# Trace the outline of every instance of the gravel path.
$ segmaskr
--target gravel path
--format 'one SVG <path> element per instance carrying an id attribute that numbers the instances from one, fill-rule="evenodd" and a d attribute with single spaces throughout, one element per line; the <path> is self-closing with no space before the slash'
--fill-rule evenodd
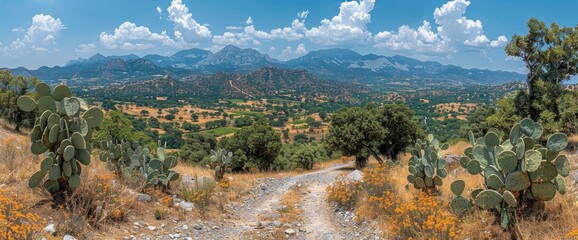
<path id="1" fill-rule="evenodd" d="M 243 199 L 239 203 L 231 205 L 229 218 L 218 226 L 210 227 L 210 225 L 198 230 L 192 229 L 193 235 L 185 234 L 195 239 L 273 239 L 275 231 L 279 229 L 284 230 L 290 229 L 295 232 L 285 236 L 291 239 L 367 239 L 375 237 L 365 236 L 364 231 L 368 229 L 353 221 L 353 213 L 334 212 L 326 202 L 326 189 L 336 176 L 348 173 L 352 170 L 341 170 L 349 166 L 340 164 L 314 172 L 296 176 L 274 179 L 270 178 L 262 179 L 249 196 Z M 308 191 L 303 191 L 302 198 L 299 208 L 303 210 L 302 223 L 278 223 L 265 221 L 261 219 L 276 219 L 279 215 L 278 210 L 282 207 L 280 201 L 285 192 L 295 185 L 306 187 Z"/>

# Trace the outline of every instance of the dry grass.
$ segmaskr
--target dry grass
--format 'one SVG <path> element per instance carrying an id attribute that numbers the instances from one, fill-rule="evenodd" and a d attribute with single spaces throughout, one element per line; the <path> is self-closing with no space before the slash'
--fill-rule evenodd
<path id="1" fill-rule="evenodd" d="M 567 181 L 567 193 L 564 195 L 559 194 L 551 201 L 545 203 L 546 207 L 545 211 L 541 217 L 520 219 L 518 223 L 519 232 L 524 239 L 569 239 L 565 236 L 570 234 L 572 230 L 578 228 L 578 202 L 574 192 L 577 187 L 568 176 Z M 479 210 L 461 218 L 460 229 L 460 236 L 472 239 L 510 239 L 510 233 L 501 228 L 496 222 L 495 216 L 490 212 Z M 465 181 L 466 185 L 464 196 L 468 197 L 472 189 L 483 187 L 483 179 L 478 175 L 470 175 L 462 167 L 456 165 L 448 167 L 448 177 L 443 179 L 443 184 L 439 189 L 442 195 L 438 198 L 445 203 L 449 203 L 454 197 L 450 189 L 451 182 L 460 179 Z M 408 174 L 407 163 L 409 156 L 406 154 L 401 156 L 401 165 L 389 166 L 388 176 L 395 185 L 395 198 L 403 202 L 407 202 L 414 201 L 416 197 L 421 192 L 410 186 L 408 191 L 403 188 L 407 181 L 406 178 Z M 450 147 L 444 154 L 455 154 L 462 155 L 464 149 L 470 145 L 464 141 Z M 570 157 L 571 166 L 576 166 L 578 158 L 574 157 Z M 373 161 L 367 169 L 371 169 L 371 165 L 377 165 Z M 390 224 L 385 221 L 384 225 Z"/>
<path id="2" fill-rule="evenodd" d="M 297 187 L 299 186 L 295 185 L 288 191 L 283 195 L 280 201 L 282 205 L 287 207 L 284 209 L 279 209 L 280 215 L 278 219 L 283 223 L 288 223 L 301 222 L 303 221 L 302 214 L 303 210 L 296 207 L 302 200 L 302 192 L 307 191 L 307 187 L 305 186 Z"/>

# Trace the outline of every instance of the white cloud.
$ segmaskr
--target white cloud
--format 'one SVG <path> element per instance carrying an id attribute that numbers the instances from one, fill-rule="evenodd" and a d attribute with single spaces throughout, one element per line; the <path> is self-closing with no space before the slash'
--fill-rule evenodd
<path id="1" fill-rule="evenodd" d="M 100 35 L 100 41 L 103 46 L 110 49 L 132 49 L 139 50 L 152 48 L 159 43 L 166 46 L 179 47 L 185 47 L 189 44 L 182 42 L 177 42 L 168 36 L 165 31 L 161 32 L 160 34 L 151 32 L 148 27 L 138 26 L 134 23 L 130 22 L 125 22 L 115 29 L 114 34 L 109 34 L 103 31 Z"/>
<path id="2" fill-rule="evenodd" d="M 356 1 L 347 1 L 341 3 L 339 13 L 331 19 L 323 19 L 320 26 L 311 28 L 306 34 L 311 41 L 317 44 L 324 45 L 355 44 L 360 43 L 365 43 L 371 40 L 372 33 L 367 30 L 367 26 L 371 21 L 371 17 L 370 12 L 374 9 L 375 0 L 361 0 L 360 2 Z"/>
<path id="3" fill-rule="evenodd" d="M 157 6 L 156 9 L 157 13 L 158 11 L 159 19 L 162 19 L 162 15 L 163 11 L 161 7 L 159 6 Z"/>
<path id="4" fill-rule="evenodd" d="M 186 5 L 182 3 L 182 0 L 173 0 L 171 4 L 167 9 L 168 15 L 168 19 L 173 22 L 175 34 L 178 40 L 183 40 L 190 43 L 208 39 L 213 35 L 207 26 L 200 24 L 193 18 L 191 13 Z"/>
<path id="5" fill-rule="evenodd" d="M 27 31 L 23 28 L 14 28 L 10 31 L 15 32 L 22 32 Z"/>
<path id="6" fill-rule="evenodd" d="M 299 12 L 297 15 L 298 18 L 303 19 L 307 18 L 309 13 L 309 11 L 308 10 L 304 10 L 306 11 Z"/>
<path id="7" fill-rule="evenodd" d="M 213 46 L 210 48 L 214 51 L 217 51 L 221 49 L 225 46 L 231 44 L 242 47 L 246 47 L 258 45 L 261 45 L 261 42 L 255 39 L 251 36 L 244 33 L 245 32 L 239 33 L 226 32 L 222 35 L 213 36 Z"/>
<path id="8" fill-rule="evenodd" d="M 301 43 L 295 49 L 295 50 L 290 46 L 285 47 L 282 51 L 278 58 L 282 60 L 287 60 L 293 58 L 299 57 L 304 55 L 308 52 L 305 47 L 305 45 Z"/>
<path id="9" fill-rule="evenodd" d="M 84 55 L 85 54 L 89 54 L 95 52 L 96 46 L 97 45 L 90 43 L 92 44 L 83 44 L 77 45 L 79 46 L 75 49 L 75 53 Z"/>
<path id="10" fill-rule="evenodd" d="M 248 25 L 252 25 L 253 24 L 253 20 L 251 16 L 249 16 L 245 23 Z"/>
<path id="11" fill-rule="evenodd" d="M 5 48 L 4 52 L 14 56 L 18 56 L 25 55 L 32 51 L 39 53 L 43 53 L 57 51 L 56 45 L 57 45 L 56 39 L 62 30 L 67 29 L 59 18 L 55 18 L 50 15 L 39 14 L 32 17 L 32 25 L 26 30 L 26 34 L 21 38 L 18 38 L 10 44 L 10 46 Z M 20 32 L 24 29 L 17 29 L 19 28 L 11 30 L 16 32 Z"/>
<path id="12" fill-rule="evenodd" d="M 493 47 L 501 47 L 505 46 L 508 41 L 508 39 L 504 36 L 499 36 L 497 40 L 494 40 L 490 42 L 490 46 Z"/>
<path id="13" fill-rule="evenodd" d="M 304 12 L 298 13 L 298 18 L 294 19 L 290 27 L 287 27 L 274 29 L 268 32 L 260 30 L 257 30 L 253 24 L 244 27 L 244 28 L 233 26 L 226 27 L 226 29 L 230 31 L 224 33 L 223 35 L 219 35 L 213 36 L 213 44 L 212 49 L 216 50 L 220 49 L 226 45 L 231 44 L 247 47 L 251 47 L 248 44 L 261 45 L 261 40 L 277 40 L 277 39 L 289 41 L 293 41 L 303 39 L 307 30 L 305 26 L 305 19 L 308 15 L 308 11 Z M 246 22 L 254 23 L 253 19 L 249 17 Z M 243 32 L 231 32 L 231 31 L 243 29 Z"/>
<path id="14" fill-rule="evenodd" d="M 299 55 L 303 55 L 307 53 L 308 52 L 306 48 L 305 49 L 305 45 L 301 43 L 301 44 L 298 45 L 296 51 L 295 49 L 295 54 Z"/>
<path id="15" fill-rule="evenodd" d="M 507 43 L 507 38 L 503 36 L 499 36 L 497 40 L 491 40 L 484 34 L 483 25 L 480 20 L 472 20 L 465 17 L 466 10 L 470 3 L 468 0 L 452 0 L 435 9 L 433 15 L 435 22 L 438 26 L 435 32 L 431 30 L 431 24 L 427 21 L 423 21 L 423 24 L 416 30 L 404 25 L 400 27 L 397 32 L 393 32 L 385 31 L 377 33 L 374 38 L 375 44 L 374 46 L 378 48 L 385 48 L 397 51 L 413 51 L 425 53 L 438 53 L 442 52 L 447 53 L 469 48 L 478 49 L 482 49 L 490 47 L 500 47 Z"/>
<path id="16" fill-rule="evenodd" d="M 276 49 L 275 47 L 271 47 L 269 50 L 269 52 L 273 53 L 277 50 Z M 1 41 L 0 44 L 1 46 Z"/>
<path id="17" fill-rule="evenodd" d="M 242 30 L 243 28 L 244 27 L 236 26 L 228 26 L 224 28 L 227 30 Z"/>

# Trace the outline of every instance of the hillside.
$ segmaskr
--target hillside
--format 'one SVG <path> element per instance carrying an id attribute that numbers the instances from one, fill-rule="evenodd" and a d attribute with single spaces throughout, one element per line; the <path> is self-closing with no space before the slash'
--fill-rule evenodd
<path id="1" fill-rule="evenodd" d="M 121 86 L 110 87 L 86 93 L 99 99 L 113 99 L 130 101 L 138 98 L 167 97 L 182 99 L 206 99 L 233 98 L 250 98 L 287 96 L 300 98 L 305 97 L 313 99 L 318 98 L 323 98 L 334 101 L 344 101 L 361 102 L 377 95 L 374 91 L 360 84 L 341 82 L 336 82 L 320 79 L 305 70 L 285 70 L 270 66 L 267 66 L 246 74 L 240 73 L 219 73 L 207 76 L 194 75 L 182 80 L 177 80 L 170 77 L 157 78 L 153 80 L 128 83 Z"/>

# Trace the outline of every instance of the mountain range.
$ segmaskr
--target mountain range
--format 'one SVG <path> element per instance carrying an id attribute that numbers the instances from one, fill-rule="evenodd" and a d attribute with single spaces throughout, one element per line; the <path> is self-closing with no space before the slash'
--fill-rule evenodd
<path id="1" fill-rule="evenodd" d="M 145 99 L 156 99 L 156 97 L 168 97 L 174 99 L 182 99 L 213 100 L 223 98 L 239 98 L 252 99 L 264 97 L 286 97 L 300 99 L 304 97 L 308 99 L 320 98 L 330 101 L 362 102 L 375 97 L 379 97 L 378 93 L 361 84 L 345 82 L 336 82 L 318 78 L 306 70 L 292 70 L 282 69 L 271 66 L 267 66 L 248 73 L 220 73 L 209 75 L 193 76 L 181 80 L 177 80 L 168 76 L 158 78 L 151 80 L 130 82 L 119 86 L 113 86 L 87 91 L 85 94 L 98 99 L 111 99 L 125 101 L 141 101 Z"/>
<path id="2" fill-rule="evenodd" d="M 205 75 L 223 72 L 232 73 L 247 73 L 268 66 L 293 70 L 307 70 L 317 77 L 329 80 L 367 82 L 395 82 L 412 80 L 441 82 L 447 84 L 462 85 L 492 85 L 524 79 L 524 75 L 512 72 L 477 69 L 468 69 L 453 65 L 445 65 L 432 61 L 422 61 L 398 55 L 389 57 L 372 54 L 363 55 L 348 49 L 341 49 L 337 48 L 310 52 L 302 57 L 286 61 L 277 60 L 254 49 L 242 49 L 232 45 L 228 45 L 216 53 L 200 49 L 190 49 L 177 52 L 170 56 L 165 56 L 154 54 L 147 55 L 142 58 L 134 54 L 121 56 L 104 56 L 98 53 L 87 59 L 78 59 L 69 61 L 65 66 L 43 67 L 33 70 L 22 67 L 9 70 L 14 74 L 28 77 L 35 76 L 44 81 L 51 82 L 67 81 L 80 84 L 84 81 L 95 80 L 102 82 L 113 81 L 140 80 L 149 80 L 155 77 L 167 75 L 177 79 L 186 78 L 195 75 Z"/>

